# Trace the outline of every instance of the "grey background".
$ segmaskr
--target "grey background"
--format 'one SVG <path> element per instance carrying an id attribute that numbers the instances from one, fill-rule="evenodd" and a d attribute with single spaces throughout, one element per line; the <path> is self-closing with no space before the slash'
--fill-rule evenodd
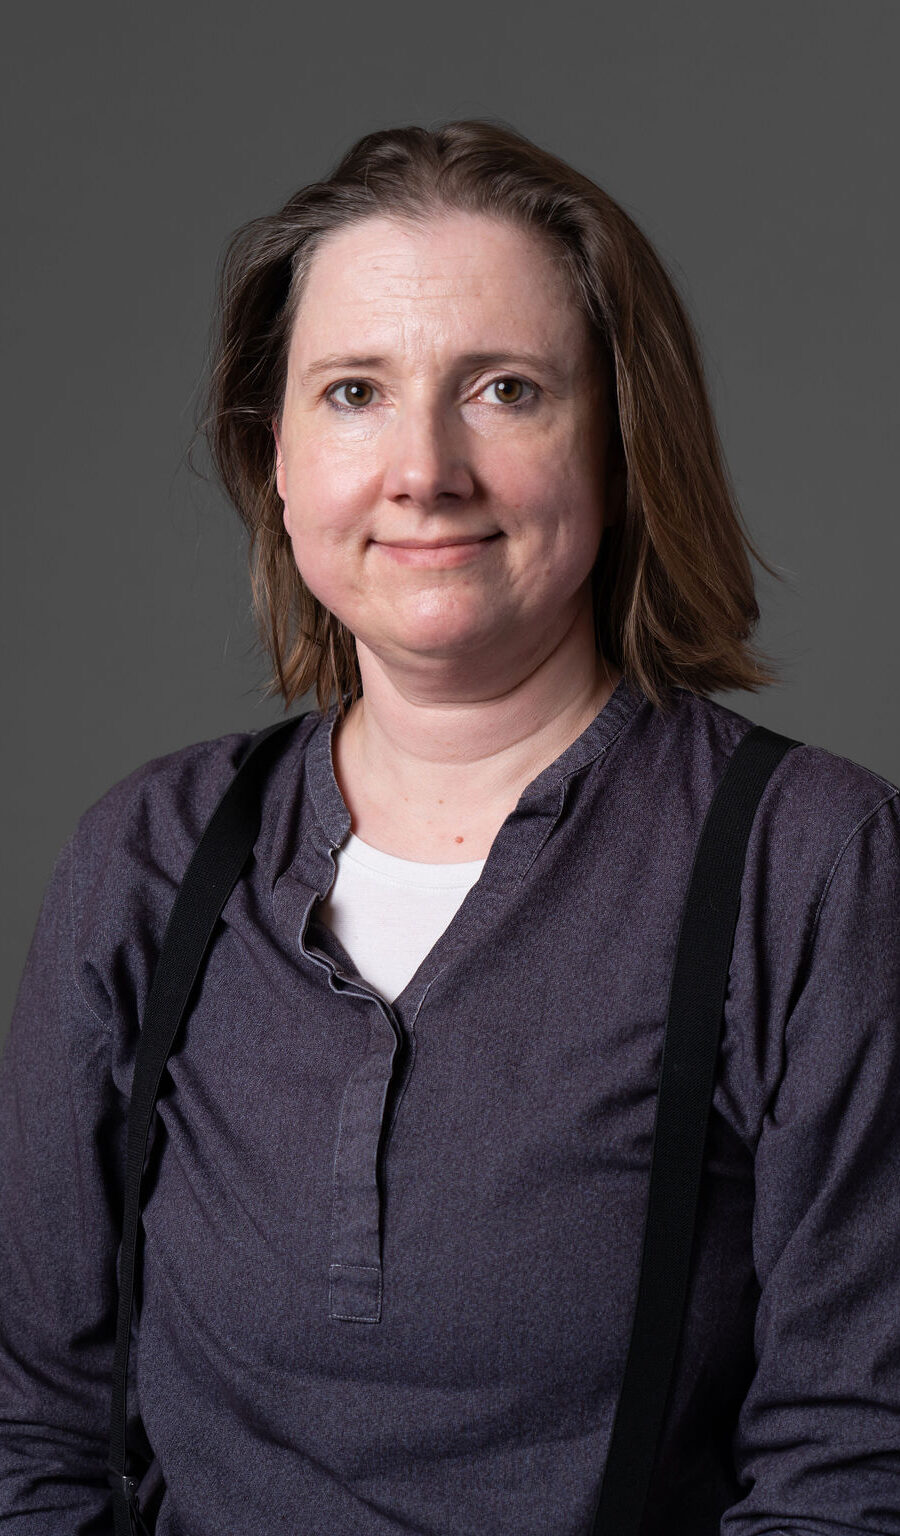
<path id="1" fill-rule="evenodd" d="M 234 511 L 185 463 L 206 351 L 216 265 L 229 232 L 328 170 L 359 134 L 393 124 L 482 115 L 503 120 L 577 165 L 627 207 L 663 255 L 698 327 L 729 464 L 752 536 L 787 581 L 760 578 L 761 643 L 781 660 L 784 685 L 758 694 L 720 695 L 731 708 L 900 779 L 896 666 L 898 340 L 897 77 L 900 7 L 876 3 L 679 3 L 373 6 L 347 2 L 326 8 L 279 4 L 21 6 L 5 24 L 2 90 L 6 228 L 2 244 L 3 426 L 4 895 L 2 974 L 4 1026 L 53 859 L 84 809 L 136 765 L 187 743 L 281 719 L 279 702 L 260 698 L 266 666 L 254 646 L 243 534 Z"/>

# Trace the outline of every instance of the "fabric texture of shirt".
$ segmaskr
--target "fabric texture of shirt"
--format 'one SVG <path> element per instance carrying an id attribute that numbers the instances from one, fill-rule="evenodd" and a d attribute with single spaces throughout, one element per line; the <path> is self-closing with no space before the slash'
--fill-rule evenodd
<path id="1" fill-rule="evenodd" d="M 303 720 L 267 784 L 255 856 L 229 898 L 163 1083 L 146 1174 L 142 1271 L 129 1396 L 155 1458 L 142 1493 L 163 1487 L 158 1536 L 580 1536 L 587 1531 L 604 1464 L 634 1302 L 670 974 L 695 847 L 713 790 L 750 719 L 680 689 L 665 713 L 623 678 L 589 727 L 525 788 L 460 906 L 392 1004 L 362 978 L 340 940 L 317 915 L 351 826 L 330 755 L 335 709 Z M 730 974 L 685 1323 L 644 1528 L 645 1536 L 898 1536 L 900 1527 L 900 790 L 874 772 L 811 744 L 788 751 L 765 788 L 750 836 Z M 0 1075 L 0 1526 L 12 1536 L 109 1536 L 108 1433 L 127 1101 L 150 978 L 179 880 L 249 737 L 246 731 L 194 744 L 140 766 L 86 810 L 56 861 L 26 963 Z"/>

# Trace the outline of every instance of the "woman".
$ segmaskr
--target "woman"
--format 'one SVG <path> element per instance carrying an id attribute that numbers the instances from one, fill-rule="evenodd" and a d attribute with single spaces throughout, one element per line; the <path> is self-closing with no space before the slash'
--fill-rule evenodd
<path id="1" fill-rule="evenodd" d="M 317 699 L 266 783 L 256 855 L 228 901 L 158 1107 L 134 1363 L 135 1440 L 153 1461 L 140 1492 L 161 1533 L 554 1533 L 587 1532 L 606 1455 L 633 1307 L 670 972 L 697 838 L 716 783 L 751 722 L 708 696 L 775 680 L 748 640 L 758 617 L 744 531 L 729 492 L 690 325 L 655 253 L 623 211 L 585 177 L 506 128 L 464 122 L 366 135 L 330 176 L 239 232 L 225 266 L 210 432 L 224 483 L 249 528 L 260 625 L 286 707 L 314 686 Z M 900 1532 L 900 973 L 896 920 L 900 865 L 900 791 L 875 773 L 812 745 L 789 751 L 764 790 L 746 854 L 686 1317 L 644 1529 L 652 1533 Z M 22 1534 L 109 1530 L 106 1460 L 125 1115 L 148 985 L 179 880 L 250 736 L 242 731 L 147 762 L 88 808 L 58 859 L 37 927 L 3 1064 L 3 1245 L 0 1512 Z"/>

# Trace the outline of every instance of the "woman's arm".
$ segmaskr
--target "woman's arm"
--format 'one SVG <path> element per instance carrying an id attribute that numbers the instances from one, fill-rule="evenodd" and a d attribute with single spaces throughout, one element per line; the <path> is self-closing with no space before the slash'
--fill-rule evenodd
<path id="1" fill-rule="evenodd" d="M 60 853 L 48 885 L 20 985 L 11 1031 L 0 1065 L 0 1526 L 12 1536 L 93 1536 L 111 1531 L 110 1494 L 106 1474 L 116 1290 L 115 1276 L 125 1132 L 121 1099 L 111 1079 L 110 1027 L 79 985 L 73 943 L 73 836 Z"/>
<path id="2" fill-rule="evenodd" d="M 765 1119 L 757 1150 L 754 1254 L 761 1290 L 756 1329 L 757 1371 L 741 1412 L 735 1446 L 739 1473 L 747 1484 L 746 1496 L 722 1519 L 722 1536 L 900 1534 L 900 797 L 895 791 L 854 829 L 836 856 L 820 900 L 805 976 L 786 1026 L 782 1077 Z"/>

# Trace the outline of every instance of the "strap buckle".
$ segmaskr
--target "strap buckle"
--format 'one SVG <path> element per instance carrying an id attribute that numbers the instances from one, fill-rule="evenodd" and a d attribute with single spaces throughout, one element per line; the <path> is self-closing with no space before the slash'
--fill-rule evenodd
<path id="1" fill-rule="evenodd" d="M 121 1494 L 130 1508 L 137 1508 L 136 1498 L 137 1492 L 137 1479 L 120 1473 L 108 1467 L 107 1472 L 107 1481 L 113 1491 Z"/>

